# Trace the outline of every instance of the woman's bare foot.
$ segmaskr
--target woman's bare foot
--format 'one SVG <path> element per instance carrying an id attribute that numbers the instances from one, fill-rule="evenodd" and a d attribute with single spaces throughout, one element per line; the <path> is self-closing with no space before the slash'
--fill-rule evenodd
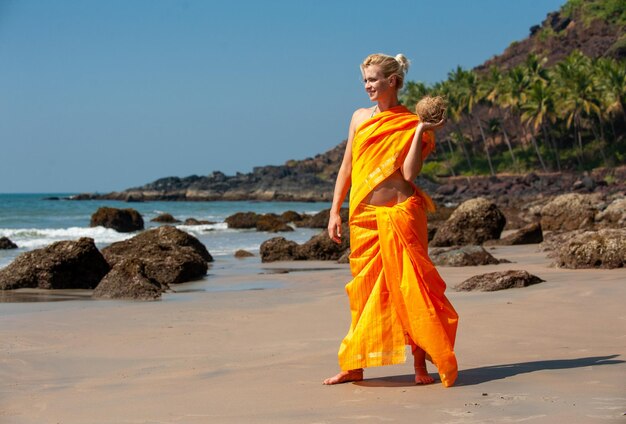
<path id="1" fill-rule="evenodd" d="M 324 385 L 331 385 L 338 384 L 355 381 L 359 381 L 363 380 L 363 369 L 354 369 L 356 370 L 343 371 L 334 376 L 330 378 L 325 379 L 323 382 Z"/>
<path id="2" fill-rule="evenodd" d="M 422 385 L 430 384 L 434 383 L 434 379 L 429 375 L 426 366 L 425 351 L 418 347 L 415 347 L 413 350 L 414 361 L 415 379 L 415 384 Z"/>

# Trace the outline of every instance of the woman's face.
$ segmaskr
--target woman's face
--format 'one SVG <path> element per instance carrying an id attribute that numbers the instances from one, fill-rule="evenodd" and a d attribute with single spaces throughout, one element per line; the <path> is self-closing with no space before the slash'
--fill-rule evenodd
<path id="1" fill-rule="evenodd" d="M 395 95 L 393 83 L 394 77 L 385 77 L 380 66 L 378 65 L 370 65 L 363 69 L 363 80 L 366 92 L 368 95 L 371 101 L 377 101 L 386 96 Z"/>

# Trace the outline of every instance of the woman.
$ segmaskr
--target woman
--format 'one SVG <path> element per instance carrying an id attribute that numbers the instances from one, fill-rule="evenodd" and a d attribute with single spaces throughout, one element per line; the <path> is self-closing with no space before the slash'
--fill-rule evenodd
<path id="1" fill-rule="evenodd" d="M 412 183 L 421 170 L 423 158 L 434 148 L 433 130 L 443 127 L 444 121 L 433 124 L 419 121 L 418 117 L 399 103 L 398 97 L 409 63 L 403 55 L 392 56 L 374 54 L 367 57 L 361 66 L 366 93 L 376 106 L 356 110 L 352 117 L 346 149 L 336 182 L 328 229 L 329 237 L 338 243 L 342 238 L 339 211 L 350 189 L 350 236 L 351 248 L 350 263 L 353 279 L 346 285 L 352 317 L 351 327 L 339 350 L 340 373 L 323 381 L 328 385 L 362 380 L 364 367 L 405 363 L 405 345 L 411 346 L 414 355 L 415 384 L 429 384 L 435 380 L 427 373 L 425 360 L 428 356 L 437 367 L 442 382 L 447 388 L 456 381 L 457 369 L 454 346 L 458 316 L 444 294 L 445 284 L 427 255 L 426 211 L 433 208 L 432 201 Z"/>

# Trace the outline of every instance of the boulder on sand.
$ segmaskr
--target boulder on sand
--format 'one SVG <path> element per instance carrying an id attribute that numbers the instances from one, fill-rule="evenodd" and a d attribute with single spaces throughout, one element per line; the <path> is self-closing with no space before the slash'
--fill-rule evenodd
<path id="1" fill-rule="evenodd" d="M 593 196 L 574 193 L 568 193 L 556 197 L 545 205 L 541 210 L 541 225 L 544 231 L 570 231 L 580 229 L 591 229 L 594 225 L 594 219 L 597 212 L 596 203 Z"/>
<path id="2" fill-rule="evenodd" d="M 36 288 L 49 289 L 93 289 L 111 268 L 101 253 L 96 247 L 92 238 L 81 238 L 76 241 L 60 241 L 43 248 L 26 252 L 17 257 L 11 264 L 0 270 L 0 289 Z"/>
<path id="3" fill-rule="evenodd" d="M 598 231 L 576 231 L 559 235 L 557 243 L 552 243 L 554 250 L 549 256 L 555 258 L 555 265 L 559 267 L 575 269 L 584 268 L 621 268 L 626 266 L 626 229 L 602 229 Z"/>
<path id="4" fill-rule="evenodd" d="M 495 264 L 508 261 L 498 260 L 481 246 L 470 246 L 439 248 L 433 249 L 428 253 L 433 263 L 438 266 L 451 266 L 455 267 L 468 266 L 473 266 Z"/>
<path id="5" fill-rule="evenodd" d="M 502 231 L 506 223 L 506 219 L 504 215 L 493 202 L 481 197 L 463 202 L 451 215 L 449 219 L 438 228 L 430 244 L 434 247 L 461 246 L 466 245 L 479 245 L 488 240 L 493 239 L 499 239 Z"/>
<path id="6" fill-rule="evenodd" d="M 157 281 L 149 277 L 146 269 L 146 265 L 143 261 L 136 259 L 124 259 L 116 264 L 106 276 L 101 281 L 93 292 L 92 297 L 98 299 L 121 299 L 144 300 L 158 300 L 167 287 L 161 284 Z"/>
<path id="7" fill-rule="evenodd" d="M 106 207 L 100 207 L 91 217 L 90 227 L 100 226 L 113 229 L 119 232 L 130 232 L 139 231 L 144 229 L 144 221 L 140 214 L 135 209 L 121 209 Z"/>
<path id="8" fill-rule="evenodd" d="M 147 278 L 154 280 L 165 286 L 202 278 L 208 270 L 208 262 L 212 262 L 213 258 L 202 243 L 193 236 L 172 226 L 162 226 L 144 232 L 130 239 L 114 243 L 101 251 L 109 264 L 113 267 L 124 259 L 137 259 L 145 263 L 145 274 Z"/>
<path id="9" fill-rule="evenodd" d="M 455 289 L 459 291 L 494 291 L 513 288 L 520 288 L 546 281 L 523 270 L 508 270 L 510 271 L 488 273 L 474 276 L 458 284 Z"/>

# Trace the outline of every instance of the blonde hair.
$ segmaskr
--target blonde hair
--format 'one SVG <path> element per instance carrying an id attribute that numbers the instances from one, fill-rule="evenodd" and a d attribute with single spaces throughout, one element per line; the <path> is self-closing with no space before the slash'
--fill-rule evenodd
<path id="1" fill-rule="evenodd" d="M 397 54 L 395 57 L 380 53 L 372 54 L 366 57 L 360 67 L 363 72 L 366 67 L 372 65 L 376 65 L 380 66 L 384 76 L 388 78 L 395 75 L 397 79 L 397 87 L 398 89 L 402 88 L 405 75 L 408 70 L 410 63 L 408 59 L 402 54 Z"/>

